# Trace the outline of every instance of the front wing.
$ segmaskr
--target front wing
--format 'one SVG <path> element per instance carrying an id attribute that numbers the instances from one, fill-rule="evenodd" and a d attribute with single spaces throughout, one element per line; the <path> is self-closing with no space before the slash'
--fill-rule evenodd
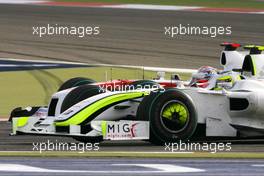
<path id="1" fill-rule="evenodd" d="M 54 118 L 47 117 L 46 119 L 42 121 L 35 117 L 18 117 L 16 118 L 12 118 L 12 131 L 11 135 L 19 135 L 23 134 L 36 135 L 43 135 L 62 136 L 77 137 L 75 136 L 84 137 L 98 137 L 102 136 L 104 140 L 144 140 L 149 139 L 149 121 L 133 121 L 129 120 L 111 121 L 92 121 L 88 126 L 72 125 L 65 127 L 58 127 L 54 125 Z M 83 128 L 90 128 L 89 132 Z"/>

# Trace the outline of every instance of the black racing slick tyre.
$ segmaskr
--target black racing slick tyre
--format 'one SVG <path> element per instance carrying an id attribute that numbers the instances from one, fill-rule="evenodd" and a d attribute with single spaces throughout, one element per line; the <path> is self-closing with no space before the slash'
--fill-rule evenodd
<path id="1" fill-rule="evenodd" d="M 82 85 L 95 83 L 97 81 L 92 80 L 92 79 L 80 77 L 75 77 L 77 78 L 72 78 L 63 83 L 58 90 L 59 91 L 65 90 L 70 88 L 80 86 Z"/>
<path id="2" fill-rule="evenodd" d="M 149 110 L 150 134 L 150 142 L 156 144 L 161 145 L 167 142 L 174 142 L 185 141 L 189 139 L 195 131 L 197 124 L 197 113 L 194 104 L 189 96 L 181 90 L 175 89 L 169 89 L 164 92 L 157 94 L 155 98 L 153 98 Z"/>
<path id="3" fill-rule="evenodd" d="M 150 80 L 137 80 L 139 81 L 135 81 L 130 84 L 131 85 L 137 88 L 158 88 L 155 90 L 151 91 L 149 95 L 144 97 L 140 103 L 138 107 L 136 115 L 136 119 L 142 121 L 149 121 L 149 111 L 150 105 L 153 100 L 160 91 L 164 91 L 164 90 L 157 82 Z"/>
<path id="4" fill-rule="evenodd" d="M 151 103 L 157 95 L 157 93 L 155 92 L 151 92 L 149 95 L 144 97 L 140 103 L 138 107 L 136 115 L 136 119 L 140 121 L 149 121 L 150 118 L 149 117 L 150 105 Z"/>
<path id="5" fill-rule="evenodd" d="M 155 92 L 151 92 L 150 95 L 144 97 L 140 103 L 137 110 L 136 116 L 136 120 L 141 121 L 149 121 L 150 117 L 149 113 L 150 109 L 150 105 L 151 103 L 157 95 L 159 93 Z M 150 141 L 152 141 L 153 135 L 152 131 L 150 129 L 149 133 L 149 137 Z"/>
<path id="6" fill-rule="evenodd" d="M 68 109 L 72 106 L 88 98 L 99 94 L 104 92 L 104 90 L 98 86 L 96 85 L 83 85 L 74 89 L 70 92 L 66 96 L 63 101 L 61 107 L 61 112 L 63 112 Z"/>
<path id="7" fill-rule="evenodd" d="M 63 101 L 61 109 L 61 112 L 63 112 L 72 106 L 78 103 L 83 100 L 88 98 L 99 94 L 105 92 L 99 86 L 93 85 L 83 85 L 74 89 L 67 95 Z M 102 141 L 104 137 L 100 136 L 90 137 L 86 137 L 74 136 L 76 137 L 72 137 L 76 140 L 85 143 L 98 143 Z"/>

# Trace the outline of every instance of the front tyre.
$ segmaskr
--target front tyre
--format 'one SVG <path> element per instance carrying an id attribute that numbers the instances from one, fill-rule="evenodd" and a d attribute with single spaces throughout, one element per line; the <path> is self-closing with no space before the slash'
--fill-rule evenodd
<path id="1" fill-rule="evenodd" d="M 78 77 L 74 77 L 76 78 L 72 78 L 63 83 L 58 90 L 59 91 L 65 90 L 71 88 L 83 85 L 95 83 L 96 81 L 93 80 L 88 78 Z"/>
<path id="2" fill-rule="evenodd" d="M 151 106 L 149 110 L 150 124 L 150 132 L 151 136 L 149 141 L 156 144 L 163 144 L 166 142 L 178 142 L 179 140 L 184 141 L 191 137 L 195 130 L 197 126 L 197 113 L 194 105 L 191 98 L 187 94 L 180 90 L 174 89 L 169 89 L 162 93 L 158 94 L 154 100 L 152 101 Z"/>
<path id="3" fill-rule="evenodd" d="M 104 90 L 99 87 L 100 86 L 94 85 L 82 85 L 77 87 L 67 94 L 62 103 L 61 108 L 61 113 L 65 111 L 74 105 L 86 99 L 99 94 L 104 93 Z"/>
<path id="4" fill-rule="evenodd" d="M 104 90 L 99 87 L 100 86 L 94 85 L 81 85 L 72 90 L 65 98 L 62 103 L 61 108 L 61 112 L 63 112 L 65 111 L 74 105 L 86 99 L 99 94 L 104 93 Z M 78 141 L 85 143 L 98 143 L 102 141 L 104 137 L 100 136 L 90 137 L 78 136 L 74 136 L 73 138 Z"/>

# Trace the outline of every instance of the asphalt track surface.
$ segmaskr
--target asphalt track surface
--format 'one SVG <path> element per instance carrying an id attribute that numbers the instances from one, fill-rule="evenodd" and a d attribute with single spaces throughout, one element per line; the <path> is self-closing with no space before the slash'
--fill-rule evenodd
<path id="1" fill-rule="evenodd" d="M 0 72 L 12 71 L 16 71 L 33 70 L 49 69 L 64 68 L 71 68 L 88 67 L 88 66 L 80 64 L 59 63 L 39 62 L 19 60 L 12 60 L 0 59 Z"/>
<path id="2" fill-rule="evenodd" d="M 227 41 L 232 41 L 247 44 L 263 44 L 263 40 L 264 16 L 255 14 L 212 13 L 204 12 L 164 11 L 142 10 L 114 9 L 70 7 L 56 7 L 25 5 L 0 5 L 0 57 L 9 57 L 14 58 L 64 60 L 71 61 L 80 61 L 90 63 L 123 64 L 183 68 L 196 68 L 203 65 L 219 66 L 219 53 L 221 49 L 218 44 Z M 100 35 L 81 38 L 74 36 L 45 36 L 41 38 L 36 35 L 32 35 L 33 31 L 32 27 L 41 26 L 48 26 L 46 24 L 68 26 L 100 26 L 101 31 Z M 232 26 L 232 35 L 224 36 L 218 36 L 215 38 L 200 35 L 194 36 L 178 36 L 173 39 L 164 35 L 164 26 L 178 26 L 178 24 L 196 26 L 205 26 L 209 27 L 214 26 Z"/>
<path id="3" fill-rule="evenodd" d="M 26 135 L 14 136 L 10 136 L 11 124 L 8 122 L 0 122 L 0 151 L 40 151 L 40 145 L 42 145 L 45 152 L 44 145 L 47 149 L 49 143 L 57 144 L 62 143 L 73 143 L 77 144 L 79 142 L 69 137 L 45 136 L 32 136 Z M 105 141 L 99 144 L 99 151 L 110 152 L 114 151 L 117 152 L 121 151 L 124 152 L 172 152 L 164 146 L 157 146 L 152 144 L 147 141 Z M 264 152 L 264 146 L 263 148 L 264 140 L 260 138 L 259 140 L 253 139 L 245 141 L 237 140 L 229 141 L 231 140 L 221 140 L 211 139 L 206 142 L 231 142 L 231 152 Z M 196 151 L 192 150 L 186 151 L 189 152 L 202 152 L 200 151 Z M 85 150 L 86 153 L 93 150 Z M 200 141 L 192 141 L 196 143 Z M 33 147 L 37 144 L 37 148 Z M 81 151 L 81 147 L 78 151 Z M 67 151 L 66 149 L 62 151 Z"/>
<path id="4" fill-rule="evenodd" d="M 219 43 L 226 41 L 233 41 L 248 44 L 263 44 L 264 39 L 263 32 L 264 24 L 263 22 L 264 16 L 251 14 L 214 13 L 171 11 L 133 10 L 68 7 L 56 7 L 21 5 L 0 5 L 0 57 L 7 58 L 50 60 L 73 61 L 79 61 L 89 63 L 93 63 L 137 65 L 185 68 L 196 68 L 202 65 L 220 66 L 218 57 L 221 50 Z M 39 38 L 39 37 L 32 35 L 32 26 L 47 26 L 47 24 L 57 24 L 69 26 L 84 26 L 95 25 L 100 26 L 101 32 L 100 36 L 80 38 L 71 36 L 53 36 Z M 194 26 L 232 26 L 232 36 L 220 36 L 213 38 L 206 36 L 180 36 L 172 39 L 164 35 L 164 26 L 176 26 L 180 24 L 190 24 Z M 7 136 L 11 129 L 5 122 L 1 122 L 0 135 L 1 136 L 0 147 L 0 151 L 13 150 L 32 150 L 32 142 L 51 140 L 67 141 L 69 142 L 74 140 L 66 138 L 28 137 L 30 136 L 16 137 Z M 105 151 L 164 151 L 163 147 L 153 146 L 146 142 L 141 142 L 129 143 L 107 142 L 102 144 L 101 149 Z M 256 151 L 263 152 L 263 141 L 258 143 L 238 145 L 233 146 L 233 151 Z"/>
<path id="5" fill-rule="evenodd" d="M 65 158 L 55 159 L 57 158 L 0 158 L 0 175 L 10 175 L 14 176 L 19 175 L 24 175 L 28 176 L 35 175 L 74 175 L 110 175 L 108 176 L 117 175 L 178 175 L 203 176 L 212 175 L 216 176 L 237 175 L 250 175 L 259 176 L 263 175 L 264 167 L 264 160 L 248 160 L 250 159 L 238 160 L 235 159 L 231 160 L 225 159 L 221 160 L 213 159 L 206 160 L 202 159 L 158 159 L 160 160 L 152 159 L 123 159 L 117 158 L 99 159 L 91 158 L 87 159 Z"/>

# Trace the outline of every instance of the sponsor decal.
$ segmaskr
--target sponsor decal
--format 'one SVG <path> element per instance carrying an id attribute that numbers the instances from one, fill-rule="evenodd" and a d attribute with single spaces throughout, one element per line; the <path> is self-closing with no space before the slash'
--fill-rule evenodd
<path id="1" fill-rule="evenodd" d="M 148 132 L 148 122 L 141 122 L 135 121 L 131 121 L 129 122 L 108 122 L 107 125 L 106 133 L 105 138 L 108 139 L 114 140 L 118 140 L 123 139 L 121 140 L 130 139 L 146 139 L 149 137 Z"/>

